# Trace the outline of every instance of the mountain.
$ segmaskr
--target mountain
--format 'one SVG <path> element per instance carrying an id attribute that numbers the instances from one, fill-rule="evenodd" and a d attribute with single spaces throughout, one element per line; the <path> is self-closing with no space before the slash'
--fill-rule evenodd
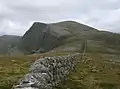
<path id="1" fill-rule="evenodd" d="M 0 54 L 18 55 L 22 55 L 23 56 L 0 56 L 0 66 L 1 64 L 0 71 L 0 89 L 11 89 L 12 86 L 18 83 L 16 82 L 27 73 L 30 71 L 28 70 L 30 66 L 34 61 L 44 57 L 59 56 L 60 59 L 61 57 L 60 56 L 66 55 L 73 54 L 77 52 L 81 52 L 81 55 L 76 58 L 78 61 L 77 65 L 74 70 L 70 72 L 66 79 L 59 85 L 52 89 L 120 89 L 120 38 L 120 34 L 104 31 L 100 31 L 94 28 L 77 22 L 71 21 L 66 21 L 62 22 L 48 24 L 39 22 L 35 22 L 25 34 L 21 37 L 8 35 L 0 36 Z M 30 82 L 23 81 L 23 82 L 28 84 Z M 25 56 L 24 55 L 25 54 L 29 54 L 29 55 Z"/>
<path id="2" fill-rule="evenodd" d="M 34 23 L 31 27 L 25 34 L 22 38 L 19 45 L 19 50 L 26 54 L 30 54 L 46 52 L 51 51 L 59 51 L 66 52 L 74 51 L 81 52 L 81 48 L 83 45 L 84 41 L 86 41 L 88 46 L 88 51 L 91 52 L 116 53 L 120 53 L 119 48 L 120 50 L 120 34 L 113 33 L 105 31 L 100 31 L 96 29 L 80 23 L 72 21 L 66 21 L 62 22 L 54 23 L 49 24 L 37 22 Z"/>
<path id="3" fill-rule="evenodd" d="M 0 37 L 0 54 L 6 54 L 9 50 L 17 45 L 18 45 L 19 42 L 21 37 L 19 36 L 7 35 L 3 35 L 1 36 Z"/>
<path id="4" fill-rule="evenodd" d="M 37 22 L 34 23 L 31 27 L 25 34 L 22 38 L 19 46 L 19 49 L 26 54 L 46 52 L 54 50 L 54 51 L 58 51 L 62 50 L 63 51 L 67 49 L 67 51 L 72 51 L 70 50 L 74 48 L 74 45 L 72 47 L 68 45 L 69 41 L 73 41 L 74 39 L 78 41 L 75 42 L 78 42 L 79 40 L 79 44 L 75 44 L 81 46 L 81 42 L 83 42 L 83 40 L 80 40 L 82 39 L 78 37 L 78 35 L 81 35 L 82 33 L 91 32 L 96 32 L 97 30 L 93 28 L 76 22 L 70 21 L 64 21 L 66 22 L 54 23 L 48 24 Z M 55 50 L 53 49 L 61 47 L 62 46 L 66 47 L 66 48 L 65 49 Z M 76 49 L 78 47 L 76 46 L 75 46 Z M 67 47 L 66 46 L 66 45 L 69 46 Z M 75 37 L 77 36 L 77 38 Z"/>
<path id="5" fill-rule="evenodd" d="M 63 40 L 64 39 L 72 35 L 71 33 L 65 30 L 67 28 L 62 27 L 54 26 L 50 24 L 47 24 L 35 22 L 32 26 L 25 34 L 22 38 L 20 43 L 19 48 L 21 50 L 25 53 L 30 53 L 30 54 L 35 52 L 37 51 L 42 52 L 46 52 L 52 50 L 52 49 L 57 47 L 61 45 Z"/>
<path id="6" fill-rule="evenodd" d="M 35 22 L 25 34 L 21 37 L 19 44 L 14 47 L 15 48 L 10 49 L 9 54 L 14 55 L 16 55 L 16 53 L 30 54 L 42 53 L 51 51 L 64 52 L 80 52 L 82 51 L 82 47 L 86 41 L 87 46 L 87 50 L 88 52 L 103 53 L 119 54 L 120 52 L 120 34 L 113 33 L 105 31 L 100 31 L 94 28 L 74 21 L 65 21 L 63 22 L 54 23 L 48 24 L 39 22 Z"/>

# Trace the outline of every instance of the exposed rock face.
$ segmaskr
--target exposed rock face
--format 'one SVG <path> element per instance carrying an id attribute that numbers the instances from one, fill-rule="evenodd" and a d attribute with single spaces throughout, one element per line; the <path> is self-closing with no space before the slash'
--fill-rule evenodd
<path id="1" fill-rule="evenodd" d="M 46 52 L 60 45 L 61 45 L 62 42 L 64 38 L 65 38 L 71 35 L 68 31 L 65 31 L 65 28 L 54 26 L 50 25 L 52 24 L 47 24 L 43 23 L 35 22 L 31 28 L 27 31 L 23 37 L 22 36 L 21 42 L 19 46 L 19 49 L 26 53 L 30 53 L 31 54 L 36 52 L 37 51 L 38 53 L 42 52 Z"/>
<path id="2" fill-rule="evenodd" d="M 23 78 L 19 81 L 19 85 L 14 86 L 14 88 L 12 89 L 52 89 L 52 87 L 57 85 L 59 84 L 61 80 L 65 79 L 66 75 L 68 75 L 70 71 L 70 70 L 74 69 L 74 68 L 78 61 L 78 58 L 76 58 L 80 55 L 78 52 L 77 54 L 65 56 L 51 57 L 47 57 L 37 60 L 31 67 L 28 74 L 25 75 L 24 78 Z"/>

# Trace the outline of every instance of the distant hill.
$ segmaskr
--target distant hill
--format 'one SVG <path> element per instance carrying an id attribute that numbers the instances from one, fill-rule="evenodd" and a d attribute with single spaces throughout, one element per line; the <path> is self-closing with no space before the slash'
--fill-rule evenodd
<path id="1" fill-rule="evenodd" d="M 22 37 L 18 36 L 8 35 L 2 35 L 4 36 L 0 36 L 0 54 L 7 54 L 8 51 L 12 48 L 19 44 L 20 38 Z"/>
<path id="2" fill-rule="evenodd" d="M 30 28 L 24 35 L 20 40 L 19 44 L 10 50 L 9 53 L 10 54 L 14 55 L 14 53 L 32 54 L 41 53 L 52 51 L 70 52 L 74 52 L 73 51 L 77 52 L 81 52 L 82 48 L 83 45 L 86 40 L 87 46 L 87 51 L 90 52 L 94 52 L 118 54 L 120 53 L 120 34 L 113 33 L 105 31 L 100 31 L 92 27 L 90 27 L 86 25 L 73 21 L 65 21 L 63 22 L 54 23 L 48 24 L 39 22 L 35 22 Z M 17 42 L 18 43 L 19 39 Z M 12 37 L 11 39 L 13 39 Z"/>

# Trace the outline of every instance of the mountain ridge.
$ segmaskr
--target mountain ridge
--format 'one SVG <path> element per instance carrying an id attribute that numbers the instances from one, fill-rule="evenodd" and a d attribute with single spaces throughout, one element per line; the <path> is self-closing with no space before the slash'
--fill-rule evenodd
<path id="1" fill-rule="evenodd" d="M 106 52 L 115 53 L 119 53 L 120 43 L 120 34 L 110 32 L 106 31 L 100 31 L 94 28 L 74 21 L 62 21 L 64 22 L 52 23 L 48 23 L 50 24 L 39 22 L 34 22 L 33 24 L 20 39 L 18 44 L 15 46 L 14 50 L 8 52 L 13 52 L 9 54 L 14 54 L 15 51 L 16 53 L 16 49 L 18 53 L 28 54 L 41 53 L 52 51 L 81 51 L 81 49 L 80 49 L 85 39 L 90 47 L 89 51 L 93 51 L 93 49 L 95 49 L 94 52 L 100 52 L 100 51 L 96 49 L 102 48 L 104 50 L 100 50 L 103 52 L 108 53 Z"/>

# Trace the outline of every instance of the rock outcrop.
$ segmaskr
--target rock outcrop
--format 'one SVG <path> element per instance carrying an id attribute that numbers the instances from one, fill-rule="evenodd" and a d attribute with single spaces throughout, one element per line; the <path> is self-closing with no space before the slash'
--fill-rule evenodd
<path id="1" fill-rule="evenodd" d="M 68 31 L 65 30 L 66 28 L 54 26 L 50 24 L 41 23 L 39 22 L 35 22 L 32 26 L 24 35 L 21 40 L 19 47 L 20 50 L 26 54 L 33 54 L 37 52 L 37 53 L 46 52 L 56 47 L 57 47 L 62 44 L 63 40 L 67 37 L 71 35 Z"/>
<path id="2" fill-rule="evenodd" d="M 52 89 L 52 87 L 58 85 L 61 81 L 65 79 L 66 75 L 68 75 L 70 71 L 74 69 L 74 68 L 78 62 L 78 58 L 80 54 L 78 52 L 77 54 L 65 56 L 51 57 L 47 57 L 40 59 L 36 61 L 35 62 L 31 67 L 28 74 L 27 74 L 20 80 L 18 85 L 14 86 L 13 89 Z"/>

